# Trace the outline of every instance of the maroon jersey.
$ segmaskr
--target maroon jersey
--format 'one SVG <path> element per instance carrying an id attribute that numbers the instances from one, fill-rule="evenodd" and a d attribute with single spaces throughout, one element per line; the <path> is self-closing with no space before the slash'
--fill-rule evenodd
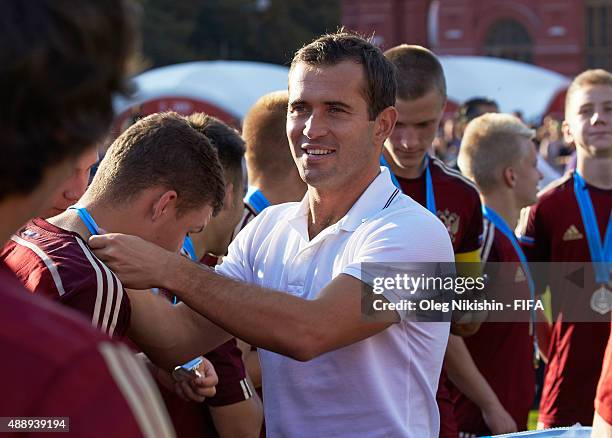
<path id="1" fill-rule="evenodd" d="M 612 424 L 612 337 L 609 337 L 607 346 L 606 348 L 602 371 L 597 390 L 595 402 L 595 408 L 597 412 L 607 423 Z"/>
<path id="2" fill-rule="evenodd" d="M 465 343 L 478 369 L 494 391 L 501 403 L 515 421 L 520 431 L 526 429 L 528 414 L 533 402 L 535 391 L 535 372 L 533 366 L 533 341 L 528 322 L 484 322 L 477 333 L 465 339 Z M 528 281 L 517 254 L 510 240 L 489 221 L 485 220 L 484 242 L 481 256 L 482 262 L 494 264 L 485 264 L 485 272 L 489 278 L 487 298 L 494 300 L 499 293 L 506 298 L 509 291 L 515 299 L 529 299 L 530 293 Z M 482 417 L 481 409 L 455 388 L 451 389 L 458 430 L 469 435 L 487 435 L 491 434 Z M 504 263 L 503 267 L 497 263 Z"/>
<path id="3" fill-rule="evenodd" d="M 214 397 L 206 398 L 203 404 L 186 402 L 167 390 L 162 389 L 162 394 L 178 436 L 185 437 L 219 437 L 207 406 L 218 407 L 230 405 L 252 398 L 252 393 L 247 381 L 245 368 L 242 359 L 242 351 L 238 348 L 236 338 L 230 340 L 204 355 L 213 364 L 219 380 L 216 386 L 216 393 Z M 218 257 L 207 254 L 199 261 L 205 265 L 213 267 L 217 264 Z"/>
<path id="4" fill-rule="evenodd" d="M 553 310 L 557 316 L 553 324 L 551 341 L 548 355 L 549 361 L 546 372 L 538 420 L 548 427 L 570 426 L 578 422 L 584 425 L 591 425 L 594 413 L 593 402 L 610 329 L 609 316 L 601 316 L 601 323 L 576 323 L 564 321 L 564 314 L 569 314 L 579 301 L 584 302 L 585 298 L 567 292 L 570 285 L 563 275 L 537 276 L 536 291 L 543 292 L 547 284 L 550 288 Z M 530 261 L 573 262 L 590 262 L 591 258 L 582 218 L 574 193 L 573 172 L 559 180 L 543 191 L 537 203 L 530 210 L 524 233 L 521 239 L 525 253 Z M 604 237 L 612 206 L 612 190 L 604 190 L 589 186 L 589 192 L 596 215 L 600 233 Z M 589 295 L 598 288 L 592 276 L 585 276 L 583 290 Z"/>
<path id="5" fill-rule="evenodd" d="M 436 401 L 438 406 L 440 418 L 440 425 L 439 438 L 456 438 L 458 435 L 458 426 L 455 418 L 454 409 L 451 391 L 452 385 L 444 370 L 444 365 L 440 376 L 438 389 L 436 395 Z"/>
<path id="6" fill-rule="evenodd" d="M 94 331 L 75 313 L 46 300 L 28 294 L 11 271 L 0 261 L 0 373 L 0 387 L 2 391 L 0 410 L 3 416 L 69 417 L 70 432 L 76 436 L 110 437 L 161 436 L 175 436 L 150 377 L 126 347 L 117 345 L 100 333 Z"/>
<path id="7" fill-rule="evenodd" d="M 111 336 L 122 338 L 129 327 L 130 316 L 130 301 L 119 280 L 91 251 L 85 242 L 78 234 L 61 229 L 39 217 L 30 222 L 15 235 L 11 239 L 0 252 L 0 257 L 26 287 L 31 292 L 43 295 L 74 309 L 83 314 L 96 327 Z"/>
<path id="8" fill-rule="evenodd" d="M 436 215 L 445 225 L 451 238 L 455 254 L 471 252 L 480 248 L 482 241 L 483 221 L 480 198 L 477 190 L 473 183 L 466 178 L 459 172 L 450 168 L 437 158 L 429 157 L 428 165 L 430 170 L 436 206 Z M 443 368 L 436 397 L 440 413 L 440 438 L 457 437 L 457 428 L 452 416 L 453 408 L 450 393 L 448 387 L 450 385 Z M 402 191 L 423 206 L 427 208 L 426 193 L 426 177 L 424 171 L 421 176 L 415 179 L 410 179 L 397 177 Z"/>
<path id="9" fill-rule="evenodd" d="M 477 250 L 481 247 L 483 229 L 480 197 L 474 184 L 458 172 L 450 168 L 436 158 L 430 157 L 428 165 L 430 169 L 438 219 L 444 223 L 450 235 L 455 253 L 465 253 Z M 418 178 L 414 179 L 398 178 L 402 191 L 426 208 L 426 187 L 425 172 Z"/>

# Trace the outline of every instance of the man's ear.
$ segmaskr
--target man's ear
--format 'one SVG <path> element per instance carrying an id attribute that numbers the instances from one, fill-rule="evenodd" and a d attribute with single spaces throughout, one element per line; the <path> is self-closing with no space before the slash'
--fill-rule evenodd
<path id="1" fill-rule="evenodd" d="M 396 123 L 398 116 L 397 110 L 393 106 L 389 106 L 383 110 L 378 115 L 375 120 L 374 140 L 376 145 L 382 145 L 386 139 L 390 136 Z"/>
<path id="2" fill-rule="evenodd" d="M 505 168 L 504 168 L 502 172 L 502 175 L 503 181 L 508 187 L 513 188 L 516 186 L 516 175 L 514 170 L 513 167 L 509 166 Z"/>
<path id="3" fill-rule="evenodd" d="M 175 208 L 177 199 L 177 193 L 173 190 L 169 190 L 164 192 L 153 202 L 151 212 L 152 210 L 152 216 L 151 218 L 154 222 L 158 220 Z"/>
<path id="4" fill-rule="evenodd" d="M 569 124 L 565 119 L 562 123 L 562 131 L 564 139 L 567 144 L 571 144 L 575 141 L 574 140 Z"/>
<path id="5" fill-rule="evenodd" d="M 224 199 L 223 202 L 223 206 L 222 210 L 231 210 L 233 205 L 234 197 L 234 186 L 232 182 L 226 182 Z"/>

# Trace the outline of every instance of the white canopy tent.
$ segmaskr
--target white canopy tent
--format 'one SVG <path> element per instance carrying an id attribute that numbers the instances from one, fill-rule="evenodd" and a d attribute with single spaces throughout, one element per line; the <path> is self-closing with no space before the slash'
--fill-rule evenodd
<path id="1" fill-rule="evenodd" d="M 238 120 L 242 119 L 252 104 L 263 94 L 287 87 L 288 67 L 270 64 L 242 61 L 201 61 L 172 65 L 151 70 L 132 78 L 138 91 L 129 99 L 117 98 L 115 111 L 119 114 L 131 107 L 152 100 L 170 96 L 188 98 L 208 103 L 234 115 Z M 450 101 L 460 104 L 471 97 L 482 96 L 496 100 L 503 112 L 522 111 L 526 120 L 535 120 L 543 115 L 554 97 L 568 86 L 570 80 L 562 75 L 533 65 L 497 58 L 470 56 L 440 56 L 447 80 L 447 90 Z"/>
<path id="2" fill-rule="evenodd" d="M 459 104 L 473 97 L 481 96 L 489 98 L 498 102 L 501 111 L 510 113 L 516 110 L 521 110 L 526 120 L 534 121 L 544 115 L 555 96 L 566 89 L 569 84 L 570 79 L 558 73 L 529 64 L 499 58 L 472 56 L 440 56 L 439 58 L 443 66 L 447 82 L 447 92 L 449 99 Z"/>
<path id="3" fill-rule="evenodd" d="M 136 89 L 136 93 L 129 99 L 118 98 L 115 102 L 116 113 L 119 114 L 131 107 L 152 100 L 169 96 L 176 97 L 183 97 L 203 101 L 218 107 L 232 114 L 240 120 L 259 97 L 269 92 L 287 88 L 288 68 L 277 65 L 263 63 L 243 61 L 198 61 L 167 66 L 147 71 L 133 78 Z"/>

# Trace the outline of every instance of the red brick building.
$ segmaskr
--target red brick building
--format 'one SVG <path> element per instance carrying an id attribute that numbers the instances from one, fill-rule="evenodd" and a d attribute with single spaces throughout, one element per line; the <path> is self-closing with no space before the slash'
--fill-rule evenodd
<path id="1" fill-rule="evenodd" d="M 587 68 L 599 67 L 612 70 L 612 0 L 342 0 L 342 23 L 349 28 L 368 34 L 374 33 L 377 43 L 385 49 L 404 42 L 423 45 L 442 55 L 476 55 L 493 56 L 524 61 L 571 76 Z"/>

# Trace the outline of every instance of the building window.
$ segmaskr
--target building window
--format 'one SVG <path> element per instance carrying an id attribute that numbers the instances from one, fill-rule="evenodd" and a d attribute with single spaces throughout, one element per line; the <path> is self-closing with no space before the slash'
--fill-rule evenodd
<path id="1" fill-rule="evenodd" d="M 608 70 L 612 70 L 612 28 L 612 0 L 587 0 L 586 3 L 585 25 L 586 35 L 586 64 L 587 68 L 602 68 Z"/>
<path id="2" fill-rule="evenodd" d="M 515 60 L 529 63 L 533 63 L 533 43 L 531 38 L 525 27 L 518 21 L 511 19 L 503 19 L 494 23 L 489 30 L 486 37 L 483 50 L 485 56 L 495 57 Z"/>

